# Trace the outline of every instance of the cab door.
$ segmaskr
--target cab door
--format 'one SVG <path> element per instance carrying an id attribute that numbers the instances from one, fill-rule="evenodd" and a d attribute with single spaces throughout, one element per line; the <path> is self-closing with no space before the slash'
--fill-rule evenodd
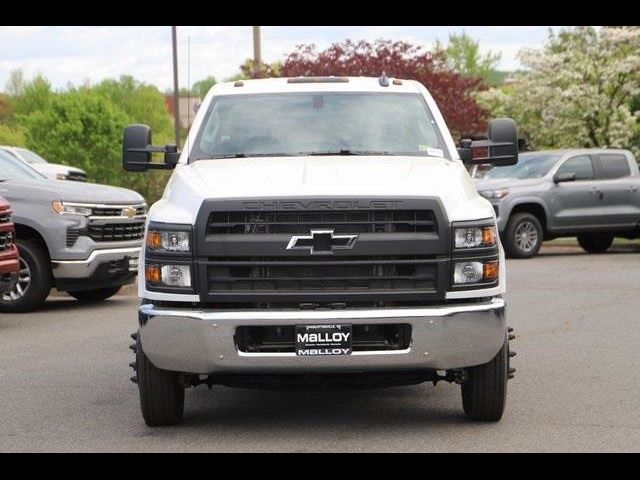
<path id="1" fill-rule="evenodd" d="M 595 155 L 597 176 L 602 193 L 603 219 L 604 223 L 607 227 L 615 230 L 633 228 L 640 222 L 640 193 L 638 189 L 640 178 L 632 176 L 628 157 L 622 153 L 603 153 Z"/>
<path id="2" fill-rule="evenodd" d="M 572 231 L 584 230 L 603 225 L 603 209 L 601 199 L 602 192 L 599 186 L 599 182 L 596 178 L 596 173 L 592 156 L 582 154 L 570 157 L 561 164 L 555 174 L 570 173 L 575 175 L 575 181 L 555 183 L 549 192 L 552 200 L 553 222 L 553 230 Z"/>

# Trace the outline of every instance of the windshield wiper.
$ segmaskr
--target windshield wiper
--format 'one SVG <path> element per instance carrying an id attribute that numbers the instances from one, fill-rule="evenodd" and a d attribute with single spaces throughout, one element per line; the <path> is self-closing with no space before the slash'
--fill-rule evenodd
<path id="1" fill-rule="evenodd" d="M 292 156 L 295 154 L 281 152 L 271 153 L 249 153 L 237 152 L 239 153 L 225 154 L 219 154 L 221 155 L 214 154 L 210 156 L 202 157 L 196 157 L 191 160 L 195 161 L 199 160 L 216 159 L 239 158 L 262 157 L 277 157 Z"/>
<path id="2" fill-rule="evenodd" d="M 359 156 L 382 155 L 393 155 L 393 153 L 386 151 L 364 150 L 341 149 L 336 151 L 310 152 L 300 152 L 299 155 L 322 156 Z"/>

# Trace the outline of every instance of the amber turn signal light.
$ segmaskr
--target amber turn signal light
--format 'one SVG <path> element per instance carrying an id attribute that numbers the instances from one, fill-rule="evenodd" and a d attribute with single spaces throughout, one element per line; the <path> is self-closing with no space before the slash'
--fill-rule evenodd
<path id="1" fill-rule="evenodd" d="M 161 268 L 158 266 L 145 266 L 145 278 L 147 283 L 152 284 L 161 284 Z"/>
<path id="2" fill-rule="evenodd" d="M 149 231 L 147 235 L 146 243 L 149 248 L 153 250 L 154 249 L 158 249 L 162 247 L 162 236 L 160 232 L 156 231 Z"/>
<path id="3" fill-rule="evenodd" d="M 483 280 L 494 280 L 498 278 L 499 274 L 499 261 L 490 261 L 483 264 Z"/>
<path id="4" fill-rule="evenodd" d="M 496 231 L 495 227 L 485 227 L 482 231 L 482 241 L 483 245 L 488 246 L 492 246 L 496 244 Z"/>

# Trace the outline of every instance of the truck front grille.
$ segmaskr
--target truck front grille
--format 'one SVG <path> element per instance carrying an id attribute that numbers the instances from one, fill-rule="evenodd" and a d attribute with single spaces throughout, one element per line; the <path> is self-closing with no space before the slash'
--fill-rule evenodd
<path id="1" fill-rule="evenodd" d="M 87 233 L 90 238 L 97 242 L 127 241 L 143 239 L 145 226 L 144 222 L 137 222 L 135 223 L 110 223 L 102 224 L 90 223 L 87 228 Z"/>
<path id="2" fill-rule="evenodd" d="M 300 308 L 314 308 L 329 305 L 333 308 L 346 307 L 361 294 L 381 300 L 387 295 L 433 294 L 437 291 L 438 261 L 431 257 L 386 257 L 304 257 L 209 258 L 207 264 L 207 277 L 209 296 L 224 301 L 249 301 L 253 298 L 271 302 L 287 302 L 298 298 Z"/>
<path id="3" fill-rule="evenodd" d="M 11 219 L 11 213 L 6 211 L 2 211 L 1 213 L 0 211 L 0 224 L 2 224 L 9 223 Z"/>
<path id="4" fill-rule="evenodd" d="M 236 329 L 236 343 L 239 351 L 249 353 L 290 353 L 295 352 L 295 326 L 243 326 Z M 407 324 L 367 324 L 363 325 L 352 325 L 352 348 L 354 352 L 361 351 L 381 351 L 404 350 L 410 347 L 411 335 L 411 326 Z"/>
<path id="5" fill-rule="evenodd" d="M 128 209 L 132 207 L 136 209 L 135 215 L 138 216 L 145 215 L 146 211 L 146 205 L 133 205 L 131 206 L 112 206 L 92 207 L 92 216 L 97 217 L 124 217 L 123 210 Z"/>
<path id="6" fill-rule="evenodd" d="M 327 197 L 297 199 L 285 198 L 205 200 L 200 208 L 194 233 L 195 269 L 195 289 L 200 297 L 200 303 L 217 308 L 286 309 L 360 308 L 364 306 L 378 308 L 422 305 L 444 299 L 449 277 L 451 250 L 449 222 L 439 199 L 426 197 L 390 198 L 354 197 L 343 198 Z M 348 248 L 340 247 L 333 236 L 353 235 Z M 295 239 L 295 249 L 291 247 L 294 236 L 304 236 L 303 240 Z M 330 250 L 323 247 L 328 240 L 332 241 Z M 324 231 L 320 237 L 316 238 L 317 231 Z"/>
<path id="7" fill-rule="evenodd" d="M 66 246 L 70 248 L 74 246 L 78 239 L 80 235 L 80 230 L 76 228 L 69 228 L 68 230 L 67 228 L 66 242 Z"/>
<path id="8" fill-rule="evenodd" d="M 13 234 L 12 232 L 0 232 L 0 251 L 4 251 L 10 248 L 13 243 L 14 239 Z"/>
<path id="9" fill-rule="evenodd" d="M 207 228 L 208 235 L 225 234 L 300 234 L 307 233 L 312 229 L 322 229 L 331 228 L 337 233 L 357 234 L 362 233 L 412 233 L 437 232 L 437 224 L 434 213 L 430 210 L 324 210 L 322 211 L 241 211 L 211 212 Z"/>

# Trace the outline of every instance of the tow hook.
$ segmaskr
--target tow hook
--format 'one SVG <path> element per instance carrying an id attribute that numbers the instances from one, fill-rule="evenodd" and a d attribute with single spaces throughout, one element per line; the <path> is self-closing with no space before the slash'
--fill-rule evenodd
<path id="1" fill-rule="evenodd" d="M 130 381 L 137 384 L 138 383 L 137 372 L 137 360 L 128 364 L 133 369 L 134 373 L 134 375 L 130 377 Z M 133 351 L 135 356 L 137 348 L 138 336 L 138 332 L 136 331 L 130 335 L 131 339 L 133 339 L 134 343 L 128 346 Z"/>
<path id="2" fill-rule="evenodd" d="M 508 363 L 508 379 L 513 379 L 516 371 L 516 368 L 510 366 L 510 359 L 516 356 L 517 354 L 516 350 L 511 350 L 510 345 L 508 350 L 509 354 Z M 513 327 L 507 327 L 508 337 L 508 341 L 510 342 L 516 338 L 514 333 L 513 335 L 512 331 L 513 333 Z"/>

